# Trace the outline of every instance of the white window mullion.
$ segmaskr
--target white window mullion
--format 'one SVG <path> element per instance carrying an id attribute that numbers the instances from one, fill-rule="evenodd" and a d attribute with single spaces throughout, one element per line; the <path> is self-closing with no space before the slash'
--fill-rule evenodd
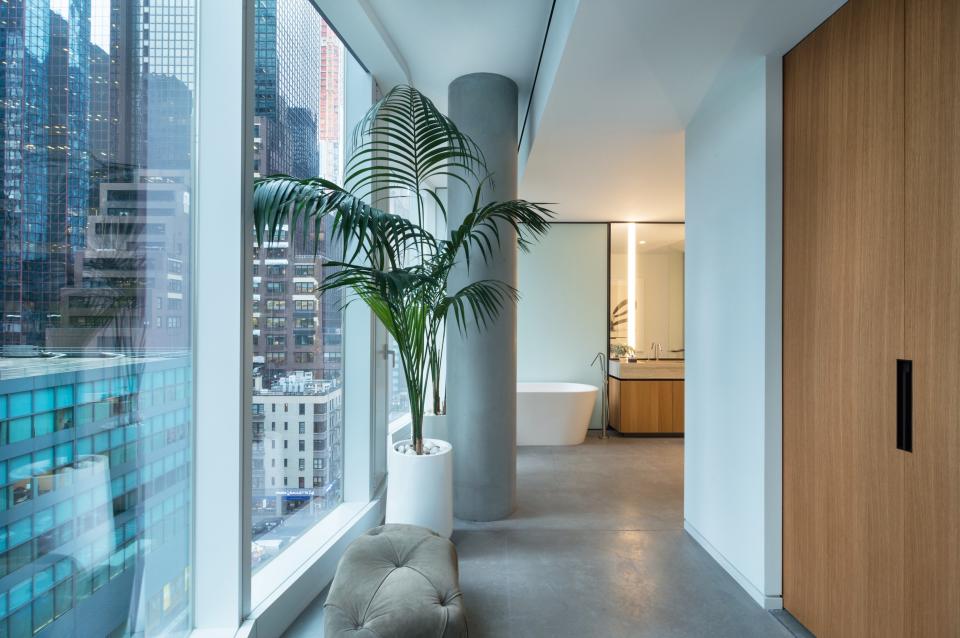
<path id="1" fill-rule="evenodd" d="M 252 188 L 252 154 L 247 141 L 252 130 L 253 2 L 244 0 L 240 11 L 235 2 L 227 0 L 198 1 L 197 164 L 196 247 L 196 438 L 194 540 L 194 578 L 195 626 L 200 632 L 233 635 L 250 609 L 250 476 L 251 454 L 249 361 L 250 310 L 244 284 L 250 279 L 250 219 Z"/>

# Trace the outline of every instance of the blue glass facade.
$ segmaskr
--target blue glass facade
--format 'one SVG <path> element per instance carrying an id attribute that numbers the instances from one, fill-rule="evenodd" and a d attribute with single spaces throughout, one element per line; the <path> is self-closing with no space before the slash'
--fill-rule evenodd
<path id="1" fill-rule="evenodd" d="M 113 360 L 66 358 L 55 360 L 3 360 L 0 368 L 0 636 L 103 636 L 138 625 L 149 634 L 186 622 L 189 588 L 191 369 L 189 359 L 175 357 L 134 359 L 120 356 Z"/>
<path id="2" fill-rule="evenodd" d="M 0 3 L 0 178 L 2 182 L 0 237 L 0 621 L 0 637 L 184 634 L 190 629 L 192 377 L 191 356 L 191 274 L 196 0 L 7 0 Z"/>

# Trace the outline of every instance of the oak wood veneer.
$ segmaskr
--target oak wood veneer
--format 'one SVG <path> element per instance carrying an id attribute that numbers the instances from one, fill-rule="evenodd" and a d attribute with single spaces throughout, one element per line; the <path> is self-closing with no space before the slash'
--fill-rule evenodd
<path id="1" fill-rule="evenodd" d="M 905 586 L 904 605 L 907 611 L 904 636 L 931 638 L 960 636 L 960 325 L 960 113 L 960 3 L 955 0 L 909 0 L 906 4 L 906 62 L 905 83 L 906 163 L 905 344 L 906 358 L 913 360 L 913 452 L 905 457 Z"/>
<path id="2" fill-rule="evenodd" d="M 903 88 L 904 6 L 902 0 L 852 0 L 784 57 L 784 122 L 783 567 L 783 605 L 818 637 L 903 637 L 904 537 L 904 455 L 895 445 L 896 360 L 904 354 L 904 111 Z"/>
<path id="3" fill-rule="evenodd" d="M 609 383 L 610 401 L 610 426 L 620 432 L 626 434 L 675 434 L 683 432 L 683 380 L 623 380 L 611 376 Z"/>
<path id="4" fill-rule="evenodd" d="M 960 238 L 960 4 L 956 0 L 853 0 L 784 59 L 784 606 L 819 636 L 897 636 L 931 638 L 960 636 Z M 913 361 L 913 451 L 894 451 L 894 357 Z"/>

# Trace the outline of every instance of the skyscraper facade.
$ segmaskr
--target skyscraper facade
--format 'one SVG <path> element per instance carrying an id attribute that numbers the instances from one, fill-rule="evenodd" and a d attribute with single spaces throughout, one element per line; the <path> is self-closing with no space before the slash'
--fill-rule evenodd
<path id="1" fill-rule="evenodd" d="M 193 92 L 193 0 L 147 0 L 110 2 L 13 0 L 0 6 L 0 61 L 0 123 L 6 148 L 0 160 L 3 187 L 0 276 L 2 300 L 2 329 L 0 343 L 46 347 L 46 330 L 60 326 L 60 290 L 78 283 L 83 263 L 75 257 L 86 249 L 86 233 L 90 215 L 111 213 L 100 209 L 100 184 L 130 181 L 137 169 L 144 183 L 153 179 L 141 169 L 168 171 L 160 180 L 185 183 L 191 167 Z"/>
<path id="2" fill-rule="evenodd" d="M 304 234 L 300 228 L 288 230 L 254 247 L 253 280 L 253 469 L 253 566 L 262 565 L 342 500 L 342 296 L 337 293 L 317 294 L 324 275 L 323 257 L 337 257 L 328 239 L 329 222 Z M 320 176 L 339 182 L 341 175 L 343 45 L 310 0 L 255 0 L 255 74 L 254 175 L 285 174 L 300 178 Z"/>
<path id="3" fill-rule="evenodd" d="M 148 635 L 189 627 L 192 400 L 190 285 L 192 163 L 196 0 L 8 0 L 0 4 L 0 118 L 2 199 L 0 210 L 0 636 Z"/>
<path id="4" fill-rule="evenodd" d="M 341 183 L 345 132 L 342 108 L 343 82 L 343 71 L 345 48 L 330 25 L 323 21 L 321 26 L 320 43 L 321 58 L 320 65 L 320 101 L 318 130 L 321 153 L 321 174 L 337 183 Z"/>

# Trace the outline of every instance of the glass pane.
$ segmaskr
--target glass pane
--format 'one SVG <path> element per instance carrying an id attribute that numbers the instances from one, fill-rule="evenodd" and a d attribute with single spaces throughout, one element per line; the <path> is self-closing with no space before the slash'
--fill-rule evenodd
<path id="1" fill-rule="evenodd" d="M 0 420 L 0 509 L 4 510 L 4 552 L 0 557 L 3 627 L 10 635 L 105 636 L 186 634 L 191 625 L 189 600 L 192 412 L 191 279 L 194 118 L 195 0 L 12 0 L 0 4 L 0 120 L 3 223 L 0 238 Z M 143 400 L 154 388 L 164 392 L 162 401 Z M 147 423 L 162 423 L 148 434 Z"/>
<path id="2" fill-rule="evenodd" d="M 253 278 L 253 463 L 252 480 L 253 570 L 259 569 L 341 502 L 343 469 L 342 354 L 343 315 L 340 295 L 315 293 L 324 275 L 314 244 L 321 255 L 336 259 L 335 247 L 327 242 L 328 227 L 304 237 L 301 229 L 285 230 L 279 240 L 254 247 Z M 343 66 L 346 49 L 309 0 L 256 0 L 256 110 L 254 124 L 254 164 L 256 176 L 282 173 L 302 178 L 317 176 L 341 182 L 343 126 Z"/>
<path id="3" fill-rule="evenodd" d="M 388 342 L 389 354 L 388 358 L 389 398 L 389 421 L 394 421 L 404 417 L 410 413 L 410 404 L 403 372 L 403 368 L 398 356 L 396 344 L 392 336 L 388 336 Z"/>
<path id="4" fill-rule="evenodd" d="M 684 359 L 684 284 L 685 226 L 681 223 L 617 223 L 611 225 L 610 266 L 610 354 L 611 358 L 672 359 Z"/>

